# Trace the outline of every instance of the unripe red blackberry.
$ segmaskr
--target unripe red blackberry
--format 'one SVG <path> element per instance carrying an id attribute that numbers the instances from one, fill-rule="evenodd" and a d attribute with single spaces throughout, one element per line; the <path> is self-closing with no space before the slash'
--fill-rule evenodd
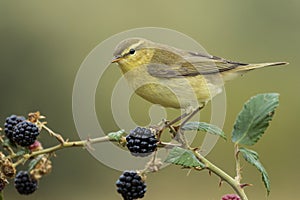
<path id="1" fill-rule="evenodd" d="M 239 196 L 235 194 L 227 194 L 223 196 L 221 200 L 241 200 Z"/>
<path id="2" fill-rule="evenodd" d="M 37 180 L 33 179 L 27 171 L 19 171 L 14 180 L 14 183 L 15 187 L 19 193 L 23 195 L 27 195 L 31 194 L 36 191 L 38 187 L 38 183 Z"/>
<path id="3" fill-rule="evenodd" d="M 133 130 L 131 130 L 129 135 L 127 135 L 126 139 L 127 143 L 127 147 L 133 156 L 140 156 L 142 157 L 150 155 L 157 147 L 157 144 L 158 140 L 156 139 L 154 134 L 152 130 L 150 129 L 138 127 Z"/>
<path id="4" fill-rule="evenodd" d="M 124 200 L 132 200 L 140 198 L 143 198 L 146 191 L 146 185 L 139 174 L 135 171 L 124 171 L 122 175 L 121 175 L 116 183 L 118 194 L 119 192 L 122 196 Z"/>
<path id="5" fill-rule="evenodd" d="M 12 138 L 14 142 L 21 146 L 26 147 L 27 147 L 33 144 L 39 134 L 39 132 L 38 127 L 34 124 L 28 121 L 23 121 L 19 123 L 14 127 L 14 130 Z"/>
<path id="6" fill-rule="evenodd" d="M 12 115 L 8 117 L 7 116 L 4 126 L 5 127 L 4 130 L 5 134 L 7 138 L 11 141 L 13 141 L 13 137 L 14 127 L 19 123 L 26 120 L 25 117 L 21 116 Z"/>
<path id="7" fill-rule="evenodd" d="M 42 144 L 40 144 L 42 143 L 37 140 L 35 140 L 35 142 L 28 147 L 32 152 L 35 151 L 42 150 L 43 148 Z"/>

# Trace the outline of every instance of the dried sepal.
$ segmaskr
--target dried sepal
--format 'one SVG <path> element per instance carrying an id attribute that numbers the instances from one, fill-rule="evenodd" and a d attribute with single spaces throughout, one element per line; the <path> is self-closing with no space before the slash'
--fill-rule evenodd
<path id="1" fill-rule="evenodd" d="M 2 164 L 1 167 L 1 171 L 4 176 L 8 178 L 13 178 L 15 176 L 16 172 L 15 166 L 13 164 L 9 159 L 5 159 Z"/>
<path id="2" fill-rule="evenodd" d="M 43 176 L 50 173 L 52 169 L 52 163 L 49 159 L 49 156 L 47 155 L 42 155 L 38 162 L 30 172 L 31 176 L 35 179 L 38 180 Z"/>
<path id="3" fill-rule="evenodd" d="M 39 111 L 31 113 L 28 114 L 28 120 L 33 123 L 35 123 L 40 119 L 40 115 L 41 116 Z"/>

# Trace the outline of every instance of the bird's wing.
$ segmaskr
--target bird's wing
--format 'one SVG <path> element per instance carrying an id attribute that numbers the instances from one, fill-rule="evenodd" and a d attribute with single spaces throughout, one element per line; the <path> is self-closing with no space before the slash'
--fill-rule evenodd
<path id="1" fill-rule="evenodd" d="M 215 74 L 231 70 L 239 66 L 245 66 L 249 64 L 247 64 L 236 62 L 230 61 L 214 56 L 191 52 L 187 52 L 183 55 L 180 55 L 181 59 L 176 59 L 178 60 L 168 64 L 162 63 L 152 63 L 147 65 L 147 69 L 150 75 L 157 77 L 167 78 L 182 77 L 202 75 Z"/>

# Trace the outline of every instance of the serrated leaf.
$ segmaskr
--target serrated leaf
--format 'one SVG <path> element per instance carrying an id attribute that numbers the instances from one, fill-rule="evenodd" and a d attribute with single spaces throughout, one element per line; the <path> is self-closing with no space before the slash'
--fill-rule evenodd
<path id="1" fill-rule="evenodd" d="M 217 135 L 221 137 L 226 140 L 226 138 L 225 134 L 220 128 L 215 125 L 204 122 L 187 122 L 187 123 L 183 125 L 182 130 L 195 130 L 209 133 L 215 135 Z"/>
<path id="2" fill-rule="evenodd" d="M 265 94 L 259 94 L 253 97 L 248 101 L 245 104 L 242 110 L 239 114 L 235 122 L 233 131 L 232 132 L 232 141 L 236 143 L 247 145 L 254 145 L 261 137 L 269 125 L 269 123 L 272 119 L 275 110 L 279 103 L 279 94 L 275 93 L 269 93 Z"/>
<path id="3" fill-rule="evenodd" d="M 261 173 L 263 182 L 266 188 L 268 195 L 270 191 L 270 181 L 267 173 L 265 169 L 259 160 L 259 156 L 258 156 L 257 152 L 254 151 L 249 149 L 243 148 L 241 147 L 239 150 L 240 153 L 242 153 L 244 159 L 249 163 L 256 167 L 260 173 Z"/>
<path id="4" fill-rule="evenodd" d="M 170 152 L 168 156 L 165 161 L 165 162 L 183 166 L 184 167 L 199 167 L 204 168 L 205 166 L 204 164 L 199 161 L 191 150 L 184 149 L 179 147 L 174 147 Z"/>
<path id="5" fill-rule="evenodd" d="M 107 135 L 108 136 L 110 140 L 120 141 L 123 135 L 124 137 L 125 133 L 125 130 L 121 129 L 123 130 L 120 130 L 116 132 L 112 132 Z"/>

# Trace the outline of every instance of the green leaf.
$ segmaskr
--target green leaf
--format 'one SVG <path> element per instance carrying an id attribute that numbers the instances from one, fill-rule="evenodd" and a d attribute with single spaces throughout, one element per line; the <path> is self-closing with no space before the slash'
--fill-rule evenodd
<path id="1" fill-rule="evenodd" d="M 30 150 L 25 148 L 21 148 L 23 149 L 19 149 L 16 153 L 16 155 L 17 157 L 30 153 Z"/>
<path id="2" fill-rule="evenodd" d="M 116 132 L 112 132 L 107 135 L 108 136 L 110 140 L 120 141 L 122 137 L 126 134 L 125 131 L 126 130 L 121 129 L 123 130 L 120 130 Z"/>
<path id="3" fill-rule="evenodd" d="M 212 124 L 210 124 L 203 122 L 187 122 L 187 123 L 183 125 L 182 130 L 194 130 L 206 132 L 211 134 L 220 136 L 221 137 L 226 140 L 226 137 L 224 132 L 218 127 Z"/>
<path id="4" fill-rule="evenodd" d="M 2 144 L 5 148 L 6 147 L 17 148 L 17 145 L 13 142 L 12 142 L 7 138 L 5 138 Z"/>
<path id="5" fill-rule="evenodd" d="M 165 162 L 183 166 L 184 167 L 199 167 L 204 168 L 205 166 L 205 164 L 204 164 L 199 161 L 191 150 L 184 149 L 179 147 L 174 147 L 170 152 L 168 156 L 165 161 Z"/>
<path id="6" fill-rule="evenodd" d="M 30 161 L 30 163 L 28 165 L 28 171 L 32 171 L 30 170 L 34 169 L 35 166 L 40 162 L 44 155 L 39 155 L 39 156 Z"/>
<path id="7" fill-rule="evenodd" d="M 267 173 L 265 169 L 259 160 L 259 156 L 258 156 L 257 152 L 254 151 L 249 149 L 243 148 L 241 147 L 239 150 L 240 153 L 242 153 L 244 159 L 249 163 L 253 165 L 261 172 L 262 178 L 263 181 L 267 191 L 267 194 L 269 194 L 270 190 L 270 181 Z"/>
<path id="8" fill-rule="evenodd" d="M 254 145 L 261 137 L 269 125 L 269 121 L 271 121 L 275 110 L 279 103 L 279 94 L 275 93 L 270 93 L 266 94 L 259 94 L 253 97 L 248 101 L 245 104 L 242 110 L 239 114 L 235 122 L 234 127 L 232 134 L 232 141 L 236 143 L 247 145 Z"/>

